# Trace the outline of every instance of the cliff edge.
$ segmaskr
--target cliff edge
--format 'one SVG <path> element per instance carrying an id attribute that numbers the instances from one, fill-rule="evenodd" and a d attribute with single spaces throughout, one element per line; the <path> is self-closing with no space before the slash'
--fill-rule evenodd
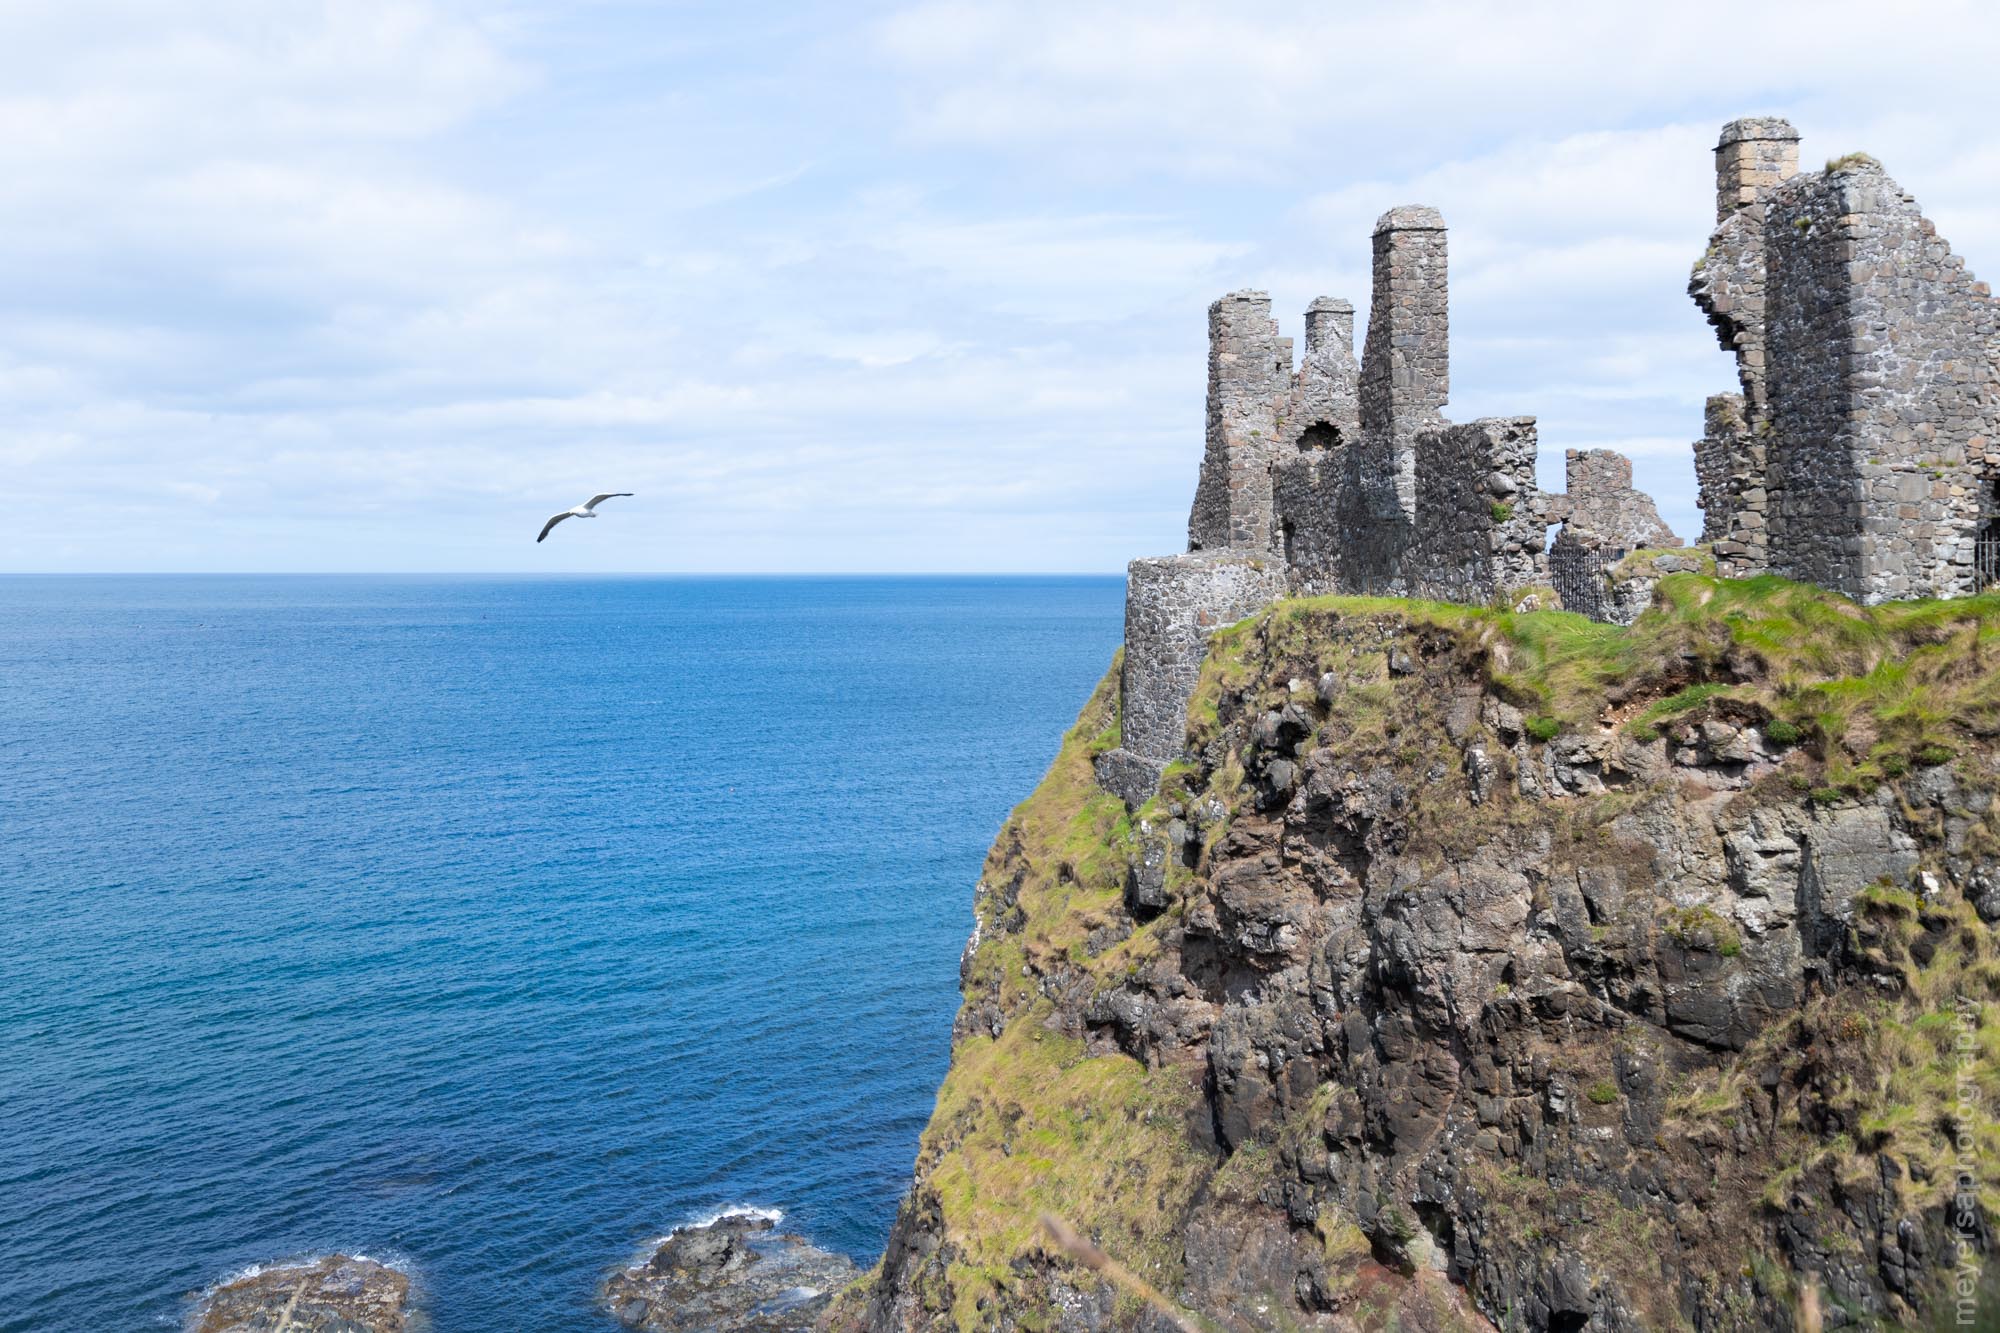
<path id="1" fill-rule="evenodd" d="M 1572 616 L 1342 596 L 1285 600 L 1215 635 L 1187 713 L 1186 755 L 1136 811 L 1097 786 L 1091 761 L 1122 742 L 1116 665 L 1091 698 L 1042 783 L 1000 831 L 980 882 L 951 1064 L 883 1260 L 826 1317 L 831 1328 L 1456 1328 L 1597 1329 L 1944 1326 L 1994 1300 L 1979 1276 L 2000 1185 L 2000 1140 L 1988 1108 L 2000 1094 L 2000 597 L 1871 606 L 1771 576 L 1734 581 L 1677 573 L 1630 628 Z M 1076 1229 L 1113 1261 L 1091 1267 L 1042 1224 L 1045 1213 Z"/>

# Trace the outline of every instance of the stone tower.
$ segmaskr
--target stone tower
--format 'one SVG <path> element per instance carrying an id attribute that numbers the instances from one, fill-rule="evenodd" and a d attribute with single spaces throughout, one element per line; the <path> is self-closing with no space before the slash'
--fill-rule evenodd
<path id="1" fill-rule="evenodd" d="M 1994 443 L 2000 428 L 2000 386 L 1995 377 L 1996 311 L 1985 284 L 1977 282 L 1908 195 L 1870 158 L 1856 153 L 1770 189 L 1765 207 L 1768 470 L 1772 568 L 1868 602 L 1975 592 L 1974 536 L 1990 509 Z"/>
<path id="2" fill-rule="evenodd" d="M 1292 386 L 1292 342 L 1279 334 L 1267 293 L 1248 290 L 1229 293 L 1209 308 L 1209 351 L 1205 455 L 1188 525 L 1190 551 L 1238 550 L 1267 555 L 1273 548 L 1271 469 L 1277 457 L 1279 412 Z"/>
<path id="3" fill-rule="evenodd" d="M 1799 133 L 1786 121 L 1772 116 L 1737 119 L 1724 126 L 1715 149 L 1717 226 L 1705 255 L 1696 263 L 1688 290 L 1712 324 L 1723 347 L 1736 355 L 1741 394 L 1712 397 L 1705 412 L 1705 435 L 1695 448 L 1704 517 L 1704 539 L 1711 541 L 1720 572 L 1739 577 L 1768 568 L 1766 329 L 1765 194 L 1797 173 Z"/>
<path id="4" fill-rule="evenodd" d="M 1380 479 L 1382 512 L 1413 516 L 1416 502 L 1414 443 L 1417 433 L 1444 425 L 1443 409 L 1448 396 L 1449 345 L 1446 229 L 1440 212 L 1427 206 L 1401 206 L 1383 214 L 1374 227 L 1372 301 L 1362 360 L 1359 391 L 1360 426 L 1369 452 L 1364 474 Z"/>

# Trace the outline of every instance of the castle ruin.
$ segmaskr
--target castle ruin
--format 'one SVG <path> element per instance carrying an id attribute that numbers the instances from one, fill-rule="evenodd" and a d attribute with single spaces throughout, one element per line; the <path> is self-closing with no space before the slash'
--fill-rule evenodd
<path id="1" fill-rule="evenodd" d="M 1135 560 L 1128 571 L 1121 747 L 1098 759 L 1099 780 L 1136 807 L 1183 750 L 1186 712 L 1212 632 L 1287 594 L 1347 593 L 1560 606 L 1600 619 L 1629 620 L 1644 608 L 1608 572 L 1632 551 L 1680 547 L 1650 498 L 1633 488 L 1631 461 L 1610 450 L 1568 451 L 1565 494 L 1538 489 L 1536 420 L 1528 415 L 1449 423 L 1448 231 L 1436 208 L 1404 205 L 1386 212 L 1374 226 L 1371 308 L 1357 364 L 1352 304 L 1325 296 L 1308 305 L 1298 365 L 1262 291 L 1234 291 L 1210 305 L 1206 445 L 1182 555 Z M 1709 398 L 1694 461 L 1704 527 L 1699 539 L 1725 576 L 1775 572 L 1865 601 L 1973 594 L 2000 577 L 2000 322 L 1993 299 L 1876 161 L 1858 153 L 1799 174 L 1796 130 L 1783 120 L 1753 117 L 1726 125 L 1716 149 L 1718 223 L 1689 290 L 1736 361 L 1741 392 Z"/>
<path id="2" fill-rule="evenodd" d="M 1995 572 L 1980 543 L 1993 523 L 2000 405 L 1995 362 L 2000 324 L 1988 285 L 1976 281 L 1911 198 L 1866 154 L 1849 154 L 1818 172 L 1799 173 L 1796 129 L 1778 118 L 1750 118 L 1726 125 L 1716 150 L 1718 224 L 1690 282 L 1690 293 L 1736 358 L 1742 393 L 1711 398 L 1696 461 L 1708 539 L 1726 574 L 1773 572 L 1833 589 L 1863 602 L 1972 594 Z"/>

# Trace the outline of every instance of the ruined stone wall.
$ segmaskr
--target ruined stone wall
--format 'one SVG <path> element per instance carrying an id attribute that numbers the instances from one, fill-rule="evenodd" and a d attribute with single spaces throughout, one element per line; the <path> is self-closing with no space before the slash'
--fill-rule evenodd
<path id="1" fill-rule="evenodd" d="M 1765 440 L 1753 434 L 1745 417 L 1745 401 L 1739 393 L 1711 395 L 1705 405 L 1704 436 L 1694 444 L 1699 506 L 1705 517 L 1700 541 L 1712 548 L 1720 574 L 1740 578 L 1767 569 L 1767 466 Z"/>
<path id="2" fill-rule="evenodd" d="M 1820 172 L 1797 175 L 1797 132 L 1780 119 L 1731 121 L 1716 148 L 1718 225 L 1689 290 L 1737 360 L 1743 400 L 1711 399 L 1697 458 L 1707 541 L 1713 542 L 1720 572 L 1738 576 L 1770 569 L 1869 601 L 1975 592 L 1975 540 L 1995 508 L 1993 444 L 2000 421 L 1995 305 L 1907 195 L 1866 155 L 1849 155 Z"/>
<path id="3" fill-rule="evenodd" d="M 1210 305 L 1206 449 L 1189 523 L 1190 550 L 1240 549 L 1264 554 L 1272 551 L 1271 468 L 1276 458 L 1279 414 L 1292 389 L 1292 341 L 1280 336 L 1267 293 L 1239 290 Z"/>
<path id="4" fill-rule="evenodd" d="M 1309 306 L 1305 316 L 1305 345 L 1301 364 L 1279 413 L 1279 447 L 1274 460 L 1281 465 L 1293 449 L 1347 449 L 1359 440 L 1358 368 L 1353 349 L 1354 309 L 1349 301 L 1321 296 Z"/>
<path id="5" fill-rule="evenodd" d="M 1533 417 L 1489 418 L 1419 434 L 1415 439 L 1416 515 L 1405 571 L 1408 595 L 1479 604 L 1498 592 L 1526 586 L 1546 579 L 1544 502 L 1535 482 L 1537 435 Z"/>
<path id="6" fill-rule="evenodd" d="M 1344 510 L 1358 493 L 1353 474 L 1356 453 L 1351 449 L 1307 449 L 1279 464 L 1274 473 L 1274 508 L 1279 530 L 1279 548 L 1293 591 L 1301 595 L 1316 595 L 1346 590 L 1346 524 Z"/>
<path id="7" fill-rule="evenodd" d="M 1753 428 L 1765 417 L 1765 322 L 1766 282 L 1764 193 L 1797 172 L 1799 133 L 1783 119 L 1758 117 L 1735 120 L 1724 127 L 1715 151 L 1717 186 L 1717 226 L 1705 253 L 1695 266 L 1688 289 L 1715 329 L 1722 346 L 1736 355 L 1747 420 Z"/>
<path id="8" fill-rule="evenodd" d="M 1361 472 L 1370 482 L 1379 511 L 1412 516 L 1416 503 L 1414 439 L 1419 433 L 1443 425 L 1449 385 L 1449 351 L 1447 235 L 1442 217 L 1434 207 L 1406 206 L 1391 209 L 1378 220 L 1373 235 L 1372 302 L 1360 373 L 1360 424 L 1370 456 Z"/>
<path id="9" fill-rule="evenodd" d="M 1681 545 L 1678 537 L 1664 524 L 1651 497 L 1632 486 L 1632 461 L 1623 454 L 1607 449 L 1566 451 L 1566 501 L 1562 509 L 1566 520 L 1592 531 L 1612 545 L 1627 550 Z"/>
<path id="10" fill-rule="evenodd" d="M 1125 652 L 1121 676 L 1122 718 L 1121 748 L 1099 758 L 1096 771 L 1100 783 L 1135 806 L 1151 796 L 1163 768 L 1183 753 L 1187 711 L 1212 632 L 1247 616 L 1285 594 L 1285 576 L 1277 562 L 1248 553 L 1224 551 L 1139 559 L 1129 564 L 1125 620 Z"/>
<path id="11" fill-rule="evenodd" d="M 1550 581 L 1556 592 L 1561 609 L 1577 613 L 1598 621 L 1608 620 L 1606 604 L 1605 560 L 1602 540 L 1593 534 L 1566 522 L 1558 532 L 1548 551 Z"/>
<path id="12" fill-rule="evenodd" d="M 1996 306 L 1908 195 L 1871 159 L 1856 154 L 1765 193 L 1769 420 L 1770 562 L 1776 571 L 1871 601 L 1974 592 L 1973 547 L 1992 472 L 1987 452 L 2000 426 L 2000 387 L 1995 374 Z"/>

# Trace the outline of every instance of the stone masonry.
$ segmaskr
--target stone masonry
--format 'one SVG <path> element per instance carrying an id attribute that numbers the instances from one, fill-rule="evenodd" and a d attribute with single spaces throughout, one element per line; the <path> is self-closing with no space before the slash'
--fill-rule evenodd
<path id="1" fill-rule="evenodd" d="M 1121 746 L 1096 762 L 1100 782 L 1135 806 L 1152 795 L 1162 769 L 1183 751 L 1186 713 L 1211 633 L 1286 593 L 1367 592 L 1481 601 L 1546 581 L 1546 529 L 1567 511 L 1565 498 L 1541 494 L 1535 481 L 1536 429 L 1531 417 L 1499 418 L 1452 426 L 1443 415 L 1449 384 L 1447 238 L 1442 216 L 1432 207 L 1401 207 L 1382 215 L 1373 234 L 1373 301 L 1361 359 L 1354 355 L 1355 311 L 1348 301 L 1321 296 L 1305 311 L 1303 352 L 1296 369 L 1264 291 L 1233 291 L 1210 306 L 1206 448 L 1190 517 L 1188 554 L 1135 561 L 1129 571 Z M 1658 515 L 1630 486 L 1630 470 L 1594 453 L 1588 471 L 1600 507 Z"/>
<path id="2" fill-rule="evenodd" d="M 1633 488 L 1630 460 L 1606 450 L 1569 451 L 1566 495 L 1543 495 L 1535 485 L 1536 423 L 1526 416 L 1450 424 L 1446 224 L 1435 208 L 1404 205 L 1382 215 L 1373 232 L 1372 304 L 1360 360 L 1353 355 L 1354 307 L 1322 296 L 1305 311 L 1305 348 L 1298 368 L 1263 291 L 1234 291 L 1210 306 L 1206 448 L 1189 523 L 1189 554 L 1133 562 L 1128 590 L 1123 747 L 1099 760 L 1100 780 L 1137 805 L 1184 744 L 1185 712 L 1211 632 L 1286 592 L 1414 595 L 1483 601 L 1553 581 L 1562 604 L 1599 618 L 1629 620 L 1667 567 L 1699 567 L 1684 555 L 1652 559 L 1647 577 L 1607 584 L 1610 562 L 1635 549 L 1678 547 L 1650 498 Z M 1774 571 L 1868 600 L 1969 593 L 2000 576 L 2000 312 L 1914 204 L 1874 160 L 1858 153 L 1801 176 L 1796 130 L 1768 116 L 1730 122 L 1715 148 L 1717 224 L 1688 289 L 1736 360 L 1740 393 L 1710 397 L 1694 459 L 1707 544 L 1726 576 Z M 1547 526 L 1563 523 L 1552 550 Z"/>
<path id="3" fill-rule="evenodd" d="M 1709 399 L 1703 440 L 1696 445 L 1697 469 L 1705 515 L 1704 540 L 1713 542 L 1719 570 L 1736 577 L 1763 571 L 1769 566 L 1765 448 L 1769 433 L 1766 390 L 1764 192 L 1797 172 L 1799 135 L 1788 122 L 1774 118 L 1744 118 L 1725 126 L 1715 151 L 1717 225 L 1704 255 L 1695 265 L 1688 290 L 1712 324 L 1723 347 L 1735 354 L 1742 393 L 1730 403 Z"/>
<path id="4" fill-rule="evenodd" d="M 1239 290 L 1210 305 L 1206 453 L 1189 523 L 1190 551 L 1237 549 L 1266 554 L 1272 549 L 1271 467 L 1276 451 L 1279 412 L 1292 386 L 1292 341 L 1279 335 L 1268 294 Z"/>
<path id="5" fill-rule="evenodd" d="M 1125 653 L 1121 675 L 1122 713 L 1121 747 L 1097 758 L 1096 770 L 1099 783 L 1135 807 L 1152 795 L 1164 767 L 1182 754 L 1188 708 L 1212 632 L 1254 613 L 1285 593 L 1285 574 L 1275 562 L 1248 552 L 1197 553 L 1137 560 L 1129 565 L 1125 620 Z"/>
<path id="6" fill-rule="evenodd" d="M 1632 460 L 1610 449 L 1578 450 L 1566 450 L 1566 497 L 1559 514 L 1566 522 L 1593 533 L 1620 550 L 1679 547 L 1679 538 L 1664 524 L 1651 497 L 1632 487 Z"/>
<path id="7" fill-rule="evenodd" d="M 1364 476 L 1387 484 L 1376 502 L 1381 513 L 1393 504 L 1406 518 L 1415 515 L 1415 438 L 1418 432 L 1445 424 L 1442 410 L 1448 398 L 1449 364 L 1446 227 L 1439 211 L 1425 206 L 1405 206 L 1392 209 L 1377 221 L 1373 236 L 1373 294 L 1360 380 L 1360 420 L 1369 455 Z"/>
<path id="8" fill-rule="evenodd" d="M 1733 577 L 1765 568 L 1768 494 L 1764 484 L 1766 464 L 1764 438 L 1752 434 L 1746 416 L 1745 400 L 1740 393 L 1712 394 L 1705 402 L 1704 435 L 1694 446 L 1699 505 L 1705 518 L 1700 541 L 1712 549 L 1720 573 Z"/>
<path id="9" fill-rule="evenodd" d="M 1716 149 L 1719 223 L 1689 288 L 1737 361 L 1743 391 L 1742 428 L 1712 412 L 1697 458 L 1723 569 L 1736 575 L 1768 570 L 1838 590 L 1865 602 L 1970 594 L 1984 582 L 1977 554 L 1995 521 L 1996 432 L 2000 432 L 2000 322 L 1987 285 L 1975 281 L 1910 197 L 1866 154 L 1850 154 L 1812 173 L 1797 173 L 1796 132 L 1782 120 L 1760 118 L 1727 125 Z"/>
<path id="10" fill-rule="evenodd" d="M 1484 419 L 1419 434 L 1414 441 L 1417 491 L 1406 584 L 1411 596 L 1482 604 L 1500 592 L 1546 580 L 1546 504 L 1535 483 L 1537 435 L 1533 417 Z"/>

